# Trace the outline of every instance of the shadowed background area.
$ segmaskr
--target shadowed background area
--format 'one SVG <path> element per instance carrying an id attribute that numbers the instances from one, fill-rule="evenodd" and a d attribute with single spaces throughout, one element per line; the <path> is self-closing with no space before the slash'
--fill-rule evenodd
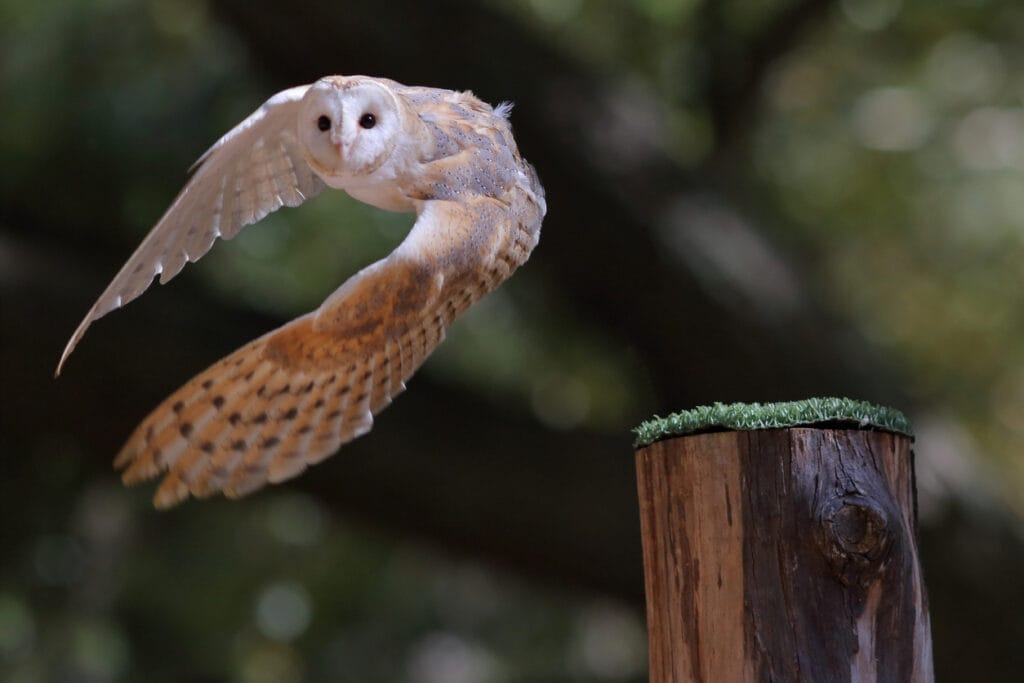
<path id="1" fill-rule="evenodd" d="M 923 561 L 931 604 L 939 680 L 1015 680 L 1024 664 L 1024 565 L 1021 439 L 1024 434 L 1024 191 L 1024 11 L 1010 0 L 975 0 L 934 5 L 906 0 L 796 0 L 767 4 L 738 0 L 515 0 L 366 3 L 215 0 L 0 1 L 0 381 L 0 676 L 5 680 L 293 681 L 646 681 L 641 561 L 630 428 L 649 415 L 716 401 L 768 401 L 840 394 L 896 406 L 909 413 L 916 430 Z M 381 75 L 412 84 L 472 90 L 488 102 L 512 101 L 516 140 L 547 188 L 549 211 L 537 252 L 514 278 L 467 315 L 370 433 L 299 479 L 239 502 L 205 501 L 160 514 L 148 506 L 153 487 L 122 490 L 109 462 L 133 427 L 170 391 L 237 346 L 316 306 L 351 273 L 394 248 L 413 217 L 378 212 L 334 192 L 270 217 L 145 296 L 93 325 L 57 382 L 51 376 L 64 342 L 89 306 L 186 180 L 185 170 L 212 142 L 276 91 L 332 73 Z"/>

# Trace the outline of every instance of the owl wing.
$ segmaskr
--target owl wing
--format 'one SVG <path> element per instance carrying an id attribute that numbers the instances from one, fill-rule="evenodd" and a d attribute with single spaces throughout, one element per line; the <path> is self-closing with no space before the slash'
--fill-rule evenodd
<path id="1" fill-rule="evenodd" d="M 309 86 L 301 86 L 278 93 L 213 145 L 194 165 L 195 173 L 160 220 L 146 237 L 91 308 L 70 339 L 59 361 L 57 373 L 93 321 L 136 298 L 148 288 L 158 273 L 162 285 L 174 277 L 188 261 L 195 262 L 208 251 L 217 237 L 232 238 L 245 226 L 256 222 L 281 206 L 295 206 L 320 192 L 324 185 L 305 160 L 297 137 L 296 122 L 300 101 Z"/>
<path id="2" fill-rule="evenodd" d="M 506 204 L 491 198 L 475 197 L 461 202 L 428 200 L 408 237 L 392 254 L 352 276 L 317 309 L 252 342 L 208 368 L 169 397 L 140 424 L 114 462 L 129 485 L 167 472 L 153 499 L 158 508 L 172 506 L 190 495 L 204 497 L 221 490 L 229 497 L 242 496 L 269 483 L 281 482 L 333 454 L 340 446 L 370 430 L 374 416 L 405 388 L 405 383 L 443 339 L 453 320 L 525 261 L 537 239 L 540 211 L 533 211 L 533 223 L 524 220 Z"/>

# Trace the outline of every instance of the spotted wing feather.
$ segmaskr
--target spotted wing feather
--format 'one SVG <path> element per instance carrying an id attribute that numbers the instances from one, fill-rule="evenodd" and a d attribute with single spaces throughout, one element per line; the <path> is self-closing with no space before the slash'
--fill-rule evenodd
<path id="1" fill-rule="evenodd" d="M 369 431 L 375 415 L 405 388 L 405 383 L 444 338 L 446 328 L 472 304 L 510 275 L 526 258 L 536 242 L 541 210 L 533 205 L 531 221 L 494 199 L 479 197 L 462 202 L 428 201 L 411 233 L 395 252 L 352 277 L 325 301 L 320 308 L 239 349 L 184 385 L 142 422 L 114 461 L 128 484 L 165 474 L 154 499 L 158 507 L 172 506 L 190 495 L 202 497 L 221 491 L 228 497 L 240 497 L 268 483 L 281 482 L 333 454 L 341 445 Z M 519 201 L 532 202 L 524 194 Z"/>

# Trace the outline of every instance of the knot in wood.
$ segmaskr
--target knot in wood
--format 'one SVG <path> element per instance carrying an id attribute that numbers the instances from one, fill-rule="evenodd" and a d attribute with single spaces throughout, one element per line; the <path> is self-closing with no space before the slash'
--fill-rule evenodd
<path id="1" fill-rule="evenodd" d="M 818 541 L 827 561 L 839 580 L 846 585 L 858 584 L 865 588 L 883 571 L 892 547 L 892 535 L 886 512 L 877 502 L 860 495 L 847 495 L 833 499 L 821 509 L 818 522 Z"/>

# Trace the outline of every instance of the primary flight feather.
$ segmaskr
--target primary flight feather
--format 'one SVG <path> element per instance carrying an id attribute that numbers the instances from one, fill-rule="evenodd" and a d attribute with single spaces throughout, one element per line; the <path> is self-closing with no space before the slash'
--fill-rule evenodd
<path id="1" fill-rule="evenodd" d="M 387 210 L 417 212 L 417 219 L 407 238 L 387 257 L 354 274 L 317 309 L 248 344 L 204 371 L 171 395 L 139 425 L 114 461 L 128 484 L 165 474 L 153 500 L 158 507 L 168 507 L 191 495 L 202 498 L 219 491 L 233 498 L 294 476 L 371 428 L 374 415 L 387 406 L 436 346 L 453 320 L 525 262 L 537 242 L 546 207 L 542 188 L 532 167 L 520 156 L 507 121 L 508 105 L 493 108 L 467 92 L 406 86 L 390 80 L 360 76 L 330 76 L 277 94 L 204 153 L 187 185 L 94 304 L 67 343 L 57 373 L 93 321 L 143 294 L 158 273 L 162 284 L 208 251 L 218 236 L 228 238 L 282 206 L 296 206 L 327 187 L 343 190 L 357 199 Z"/>

